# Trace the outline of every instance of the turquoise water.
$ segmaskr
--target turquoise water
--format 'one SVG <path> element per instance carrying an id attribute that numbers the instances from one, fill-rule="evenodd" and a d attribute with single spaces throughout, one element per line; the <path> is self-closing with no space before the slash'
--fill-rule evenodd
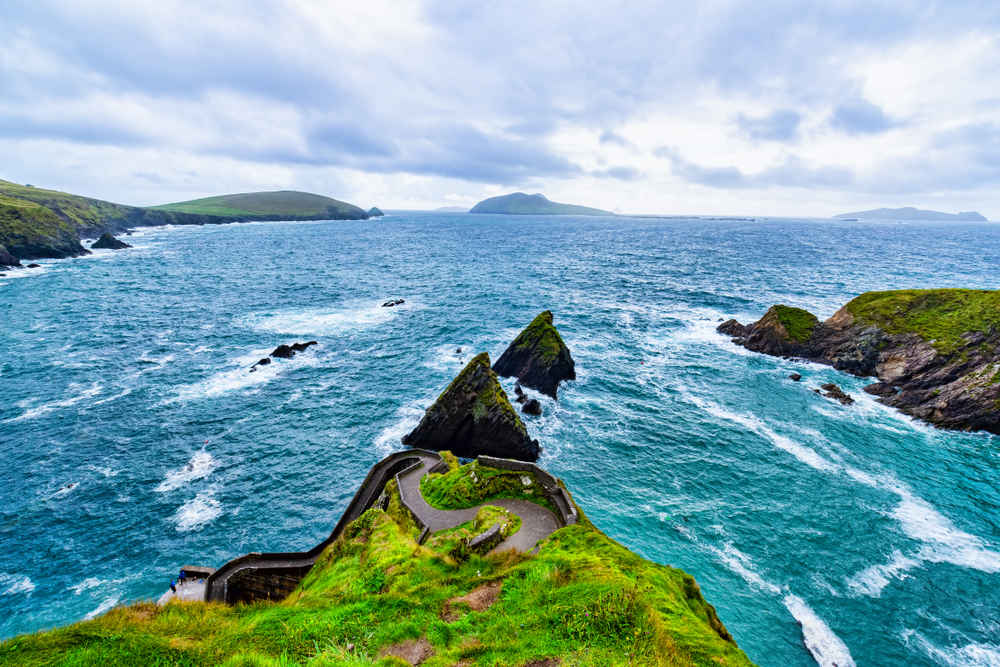
<path id="1" fill-rule="evenodd" d="M 823 317 L 865 290 L 941 286 L 1000 288 L 1000 227 L 986 224 L 876 224 L 797 220 L 749 222 L 508 217 L 399 213 L 372 221 L 255 224 L 145 230 L 129 238 L 135 250 L 44 263 L 44 269 L 0 279 L 0 436 L 5 462 L 0 473 L 0 636 L 77 621 L 122 601 L 158 596 L 182 563 L 216 565 L 248 551 L 308 549 L 328 534 L 371 464 L 390 452 L 472 353 L 486 350 L 495 359 L 533 315 L 549 307 L 575 358 L 579 379 L 561 390 L 559 403 L 543 397 L 544 417 L 525 420 L 545 449 L 541 463 L 566 481 L 579 503 L 604 531 L 643 556 L 691 571 L 742 648 L 761 666 L 814 665 L 803 636 L 823 665 L 1000 665 L 1000 537 L 997 439 L 990 435 L 936 431 L 880 406 L 859 390 L 866 382 L 824 367 L 750 354 L 713 332 L 719 317 L 754 320 L 773 302 L 805 307 Z M 317 339 L 308 352 L 249 373 L 249 366 L 279 344 Z M 810 391 L 826 380 L 838 383 L 859 401 L 847 408 Z M 403 307 L 379 308 L 387 298 L 405 298 Z"/>

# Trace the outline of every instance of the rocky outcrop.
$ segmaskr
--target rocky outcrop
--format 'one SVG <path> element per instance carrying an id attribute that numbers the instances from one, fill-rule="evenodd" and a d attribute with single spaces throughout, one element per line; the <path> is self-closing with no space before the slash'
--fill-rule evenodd
<path id="1" fill-rule="evenodd" d="M 385 215 L 378 207 L 373 207 L 368 211 L 368 215 L 372 217 L 381 217 Z"/>
<path id="2" fill-rule="evenodd" d="M 535 416 L 541 416 L 543 412 L 541 404 L 537 399 L 532 398 L 525 401 L 522 407 L 522 413 Z"/>
<path id="3" fill-rule="evenodd" d="M 544 311 L 533 320 L 515 339 L 497 361 L 493 368 L 494 372 L 501 376 L 508 377 L 513 376 L 518 378 L 520 384 L 557 399 L 558 384 L 564 380 L 576 380 L 575 363 L 567 347 L 553 324 L 553 316 L 551 311 Z"/>
<path id="4" fill-rule="evenodd" d="M 0 245 L 0 269 L 23 268 L 19 259 L 8 252 L 4 246 Z"/>
<path id="5" fill-rule="evenodd" d="M 449 450 L 458 456 L 472 458 L 481 455 L 516 459 L 532 462 L 537 460 L 541 449 L 537 440 L 532 440 L 491 368 L 488 353 L 475 356 L 426 412 L 418 426 L 401 440 L 404 445 L 437 451 Z"/>
<path id="6" fill-rule="evenodd" d="M 92 249 L 108 249 L 115 250 L 132 248 L 133 246 L 117 239 L 111 234 L 106 232 L 95 242 L 91 246 Z"/>
<path id="7" fill-rule="evenodd" d="M 382 304 L 382 307 L 393 307 L 404 304 L 406 300 L 400 299 L 390 299 Z"/>
<path id="8" fill-rule="evenodd" d="M 800 358 L 829 365 L 860 377 L 876 376 L 880 381 L 865 388 L 865 392 L 879 397 L 879 402 L 943 428 L 962 430 L 983 430 L 1000 434 L 1000 291 L 943 289 L 871 292 L 858 296 L 824 322 L 804 310 L 782 306 L 771 307 L 759 321 L 745 326 L 731 319 L 716 328 L 747 349 L 776 356 Z"/>
<path id="9" fill-rule="evenodd" d="M 271 357 L 280 358 L 293 358 L 297 352 L 303 352 L 313 345 L 317 345 L 317 341 L 311 341 L 306 343 L 297 343 L 290 345 L 281 344 L 270 355 Z M 263 363 L 263 360 L 257 363 L 259 364 Z"/>
<path id="10" fill-rule="evenodd" d="M 814 390 L 818 393 L 820 393 L 824 396 L 838 401 L 844 405 L 852 405 L 855 401 L 850 395 L 845 393 L 839 386 L 833 383 L 828 383 L 821 385 L 820 389 Z"/>

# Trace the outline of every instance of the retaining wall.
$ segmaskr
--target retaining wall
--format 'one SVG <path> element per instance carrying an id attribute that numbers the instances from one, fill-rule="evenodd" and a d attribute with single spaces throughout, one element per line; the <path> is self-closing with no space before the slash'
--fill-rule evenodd
<path id="1" fill-rule="evenodd" d="M 535 464 L 511 459 L 504 459 L 486 456 L 479 456 L 477 460 L 479 464 L 483 466 L 520 472 L 532 473 L 541 484 L 546 497 L 557 510 L 557 518 L 563 526 L 576 524 L 578 518 L 577 513 L 572 501 L 565 489 L 559 486 L 557 478 Z"/>

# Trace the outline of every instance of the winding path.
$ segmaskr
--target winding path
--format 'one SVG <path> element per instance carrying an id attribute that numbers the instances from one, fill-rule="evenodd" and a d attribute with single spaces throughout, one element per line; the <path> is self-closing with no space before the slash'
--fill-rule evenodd
<path id="1" fill-rule="evenodd" d="M 551 534 L 560 528 L 560 524 L 553 513 L 533 502 L 519 499 L 501 499 L 493 500 L 475 507 L 461 510 L 438 510 L 429 505 L 420 493 L 420 481 L 440 459 L 427 456 L 419 456 L 422 464 L 419 468 L 412 468 L 398 475 L 399 491 L 404 503 L 432 533 L 452 528 L 473 520 L 481 508 L 487 505 L 501 507 L 510 511 L 520 517 L 522 524 L 519 530 L 489 552 L 496 553 L 513 549 L 524 552 L 534 549 L 537 542 Z"/>

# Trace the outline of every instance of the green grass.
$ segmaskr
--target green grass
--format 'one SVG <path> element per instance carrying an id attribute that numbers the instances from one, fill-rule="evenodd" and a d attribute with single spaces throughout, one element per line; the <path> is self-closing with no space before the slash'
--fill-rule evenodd
<path id="1" fill-rule="evenodd" d="M 511 344 L 518 352 L 529 352 L 534 351 L 545 363 L 551 363 L 566 346 L 558 331 L 553 325 L 553 314 L 547 310 L 538 315 L 518 336 Z"/>
<path id="2" fill-rule="evenodd" d="M 172 602 L 163 608 L 148 602 L 119 606 L 99 618 L 40 633 L 18 636 L 0 644 L 0 665 L 35 667 L 52 665 L 118 667 L 141 665 L 316 667 L 404 664 L 378 657 L 382 648 L 405 640 L 427 639 L 435 653 L 424 666 L 519 667 L 532 660 L 559 658 L 563 666 L 749 666 L 751 661 L 734 645 L 689 574 L 642 559 L 585 524 L 562 528 L 545 541 L 537 555 L 508 554 L 486 557 L 473 554 L 462 562 L 435 548 L 417 545 L 409 532 L 381 510 L 369 510 L 327 549 L 297 590 L 284 602 L 235 605 Z M 480 612 L 459 604 L 457 619 L 445 620 L 446 603 L 490 582 L 502 582 L 498 602 Z"/>
<path id="3" fill-rule="evenodd" d="M 70 194 L 62 192 L 24 186 L 0 180 L 0 196 L 43 206 L 69 225 L 78 233 L 86 233 L 109 223 L 118 222 L 122 223 L 142 212 L 138 208 Z"/>
<path id="4" fill-rule="evenodd" d="M 808 311 L 798 308 L 781 305 L 776 305 L 775 310 L 778 319 L 785 328 L 791 338 L 799 342 L 806 342 L 811 336 L 814 328 L 819 321 L 817 317 Z"/>
<path id="5" fill-rule="evenodd" d="M 235 194 L 212 197 L 151 207 L 156 210 L 208 215 L 226 216 L 278 215 L 301 216 L 312 216 L 321 215 L 331 210 L 345 212 L 361 209 L 350 204 L 320 195 L 294 191 L 279 191 Z"/>
<path id="6" fill-rule="evenodd" d="M 931 289 L 870 292 L 860 295 L 844 306 L 859 323 L 876 325 L 891 334 L 915 333 L 943 354 L 956 354 L 967 344 L 960 336 L 970 332 L 994 333 L 1000 331 L 1000 291 L 961 289 Z"/>
<path id="7" fill-rule="evenodd" d="M 541 485 L 533 474 L 480 466 L 474 462 L 450 470 L 446 473 L 426 475 L 421 481 L 420 490 L 426 501 L 433 507 L 444 510 L 466 509 L 501 498 L 518 498 L 532 501 L 556 513 L 558 512 L 547 499 Z M 523 484 L 523 477 L 530 481 L 529 485 Z"/>

